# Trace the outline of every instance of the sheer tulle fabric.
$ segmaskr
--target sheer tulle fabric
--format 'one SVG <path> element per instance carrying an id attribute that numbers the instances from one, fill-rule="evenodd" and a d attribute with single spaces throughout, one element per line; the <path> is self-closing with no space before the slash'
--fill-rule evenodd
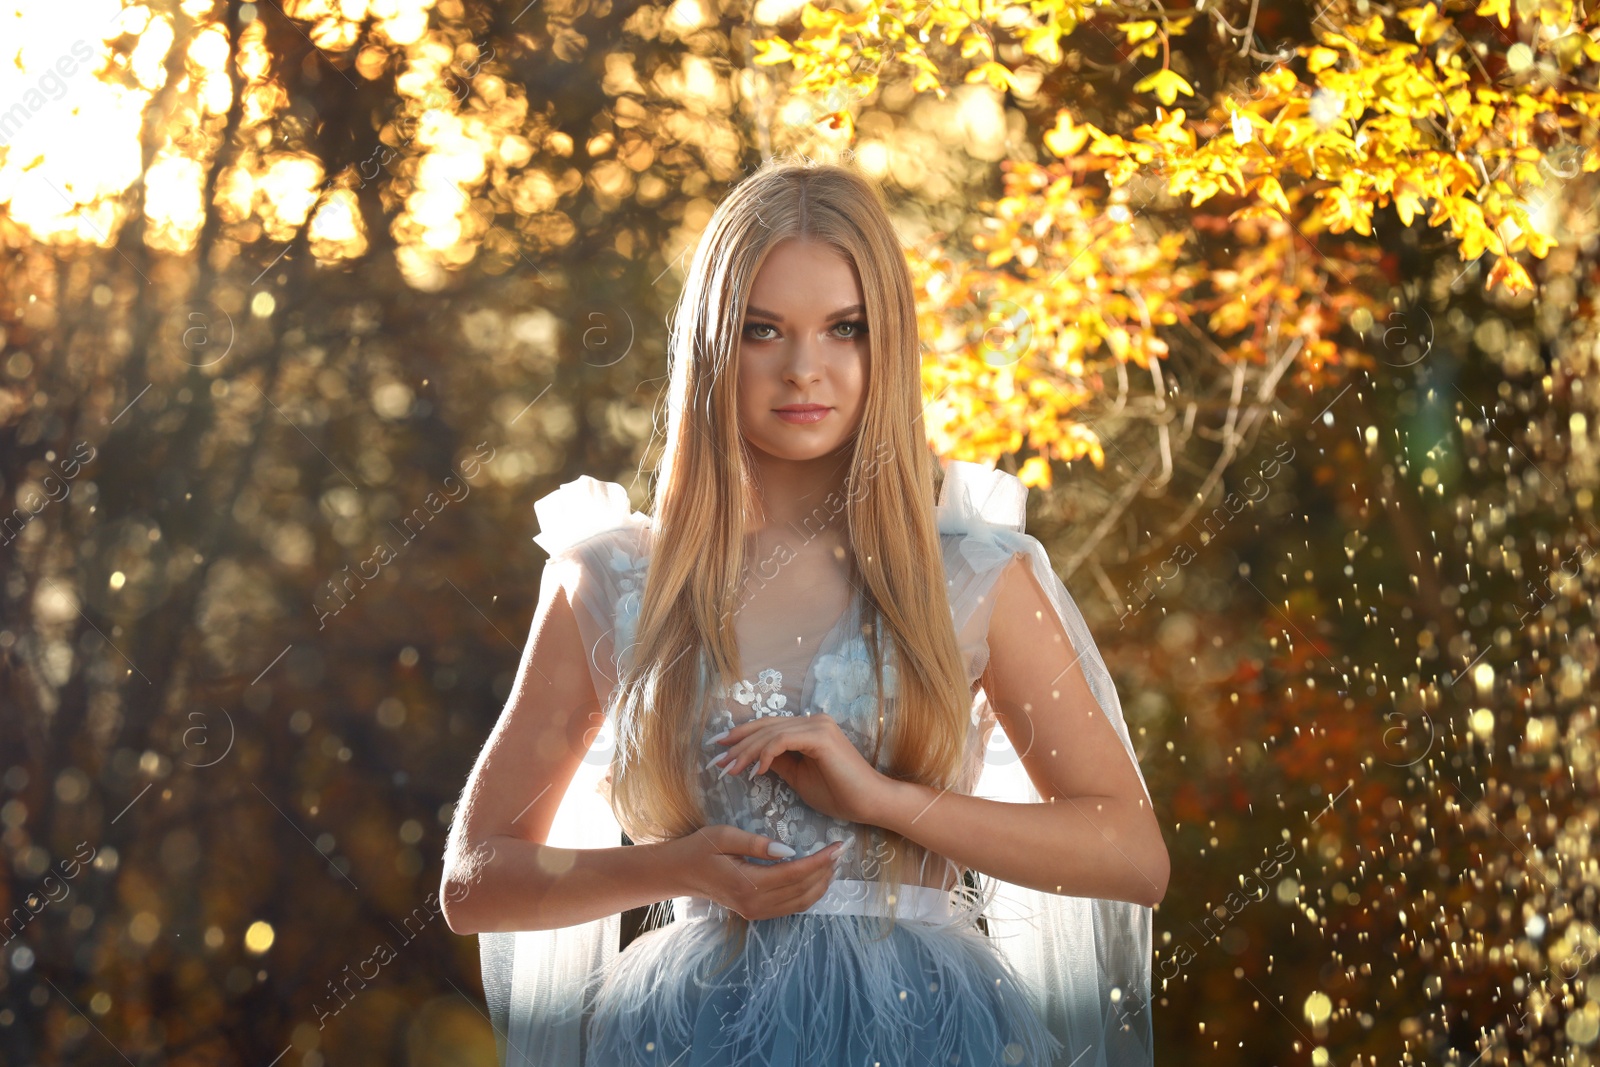
<path id="1" fill-rule="evenodd" d="M 676 1067 L 681 1064 L 723 1067 L 807 1067 L 879 1064 L 883 1067 L 923 1067 L 930 1064 L 1011 1064 L 1047 1067 L 1058 1050 L 1020 988 L 1015 975 L 976 927 L 936 925 L 902 919 L 891 929 L 877 916 L 800 913 L 751 923 L 745 945 L 726 969 L 721 923 L 703 917 L 645 933 L 620 955 L 599 996 L 601 1007 L 590 1024 L 588 1062 L 613 1067 Z"/>
<path id="2" fill-rule="evenodd" d="M 1151 909 L 1127 902 L 1060 896 L 985 877 L 981 894 L 946 894 L 938 915 L 908 915 L 909 904 L 872 901 L 752 923 L 744 949 L 726 969 L 715 905 L 679 898 L 675 922 L 641 936 L 619 955 L 620 916 L 555 930 L 480 935 L 486 996 L 506 1064 L 575 1067 L 657 1064 L 678 1067 L 742 1067 L 747 1064 L 962 1063 L 1148 1067 L 1153 1061 L 1150 1009 Z M 1046 592 L 1102 710 L 1139 771 L 1117 695 L 1087 626 L 1038 541 L 1022 532 L 1026 489 L 1013 475 L 951 460 L 938 504 L 953 620 L 972 682 L 987 666 L 986 636 L 993 584 L 1006 564 L 1021 554 Z M 630 509 L 624 488 L 583 476 L 537 502 L 538 544 L 551 554 L 540 596 L 566 587 L 579 616 L 597 693 L 608 695 L 631 644 L 650 547 L 650 519 Z M 801 624 L 799 643 L 765 623 L 779 614 L 759 610 L 740 625 L 741 658 L 748 668 L 782 662 L 726 695 L 724 721 L 707 724 L 707 734 L 754 715 L 828 711 L 861 747 L 869 724 L 860 720 L 863 644 L 854 638 L 854 601 L 831 627 Z M 837 886 L 869 885 L 871 829 L 829 820 L 768 784 L 722 778 L 710 767 L 703 774 L 709 814 L 792 842 L 801 854 L 848 839 Z M 612 747 L 609 725 L 598 735 L 561 804 L 549 843 L 568 847 L 608 847 L 622 842 L 603 790 Z M 1039 796 L 980 690 L 973 707 L 973 746 L 966 792 L 999 800 L 1038 803 Z M 838 599 L 822 595 L 814 618 L 835 616 Z M 819 573 L 804 580 L 821 591 L 837 576 Z M 903 913 L 892 929 L 878 917 L 891 906 Z M 981 910 L 989 935 L 973 925 Z"/>

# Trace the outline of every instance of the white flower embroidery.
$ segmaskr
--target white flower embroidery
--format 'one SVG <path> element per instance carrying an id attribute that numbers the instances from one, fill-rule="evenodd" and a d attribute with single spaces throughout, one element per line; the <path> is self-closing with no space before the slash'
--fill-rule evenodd
<path id="1" fill-rule="evenodd" d="M 724 783 L 733 793 L 716 792 L 712 795 L 726 799 L 731 811 L 720 813 L 714 803 L 708 812 L 712 817 L 742 825 L 754 832 L 770 835 L 805 855 L 817 845 L 825 829 L 828 841 L 844 839 L 851 831 L 849 822 L 822 816 L 809 807 L 782 778 L 771 770 L 751 778 L 747 773 L 734 777 L 723 777 L 718 766 L 713 764 L 705 770 L 711 784 Z M 781 690 L 784 681 L 781 671 L 768 668 L 759 672 L 754 682 L 747 680 L 716 688 L 719 696 L 753 708 L 752 718 L 777 716 L 794 717 L 797 712 L 789 707 L 787 697 Z M 734 715 L 725 702 L 716 707 L 708 727 L 708 737 L 735 725 Z"/>
<path id="2" fill-rule="evenodd" d="M 867 659 L 851 655 L 852 650 L 865 653 L 864 646 L 856 644 L 836 653 L 819 656 L 816 669 L 817 683 L 813 695 L 813 701 L 818 711 L 842 720 L 858 721 L 864 712 L 876 712 L 876 699 L 873 666 Z M 884 663 L 883 679 L 886 699 L 894 699 L 898 692 L 897 672 L 894 663 Z"/>
<path id="3" fill-rule="evenodd" d="M 625 659 L 630 656 L 640 610 L 649 557 L 630 553 L 621 545 L 614 545 L 609 551 L 607 564 L 614 573 L 618 591 L 613 617 L 615 655 L 619 665 L 625 665 Z"/>
<path id="4" fill-rule="evenodd" d="M 754 718 L 779 714 L 792 716 L 795 712 L 787 710 L 787 696 L 780 691 L 782 687 L 782 673 L 774 669 L 765 669 L 759 673 L 756 683 L 741 679 L 731 687 L 718 687 L 718 695 L 724 698 L 731 698 L 741 704 L 754 707 Z"/>

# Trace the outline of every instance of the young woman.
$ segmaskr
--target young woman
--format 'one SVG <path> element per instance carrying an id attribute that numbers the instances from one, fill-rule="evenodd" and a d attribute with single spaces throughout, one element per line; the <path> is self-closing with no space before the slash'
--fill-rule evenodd
<path id="1" fill-rule="evenodd" d="M 1010 474 L 932 457 L 921 425 L 920 362 L 911 275 L 877 191 L 845 167 L 770 163 L 738 185 L 709 220 L 671 325 L 667 432 L 651 516 L 632 511 L 622 486 L 581 476 L 537 502 L 538 543 L 551 554 L 515 688 L 468 781 L 451 834 L 441 896 L 451 930 L 483 935 L 485 986 L 507 1062 L 552 1067 L 934 1067 L 1003 1064 L 1150 1065 L 1150 909 L 1165 894 L 1169 860 L 1107 671 L 1081 616 L 1037 540 L 1022 532 L 1026 489 Z M 671 920 L 618 950 L 620 912 L 672 900 Z"/>

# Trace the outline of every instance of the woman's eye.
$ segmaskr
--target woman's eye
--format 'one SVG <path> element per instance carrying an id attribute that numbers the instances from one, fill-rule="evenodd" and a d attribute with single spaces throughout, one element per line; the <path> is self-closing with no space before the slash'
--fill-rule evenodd
<path id="1" fill-rule="evenodd" d="M 772 340 L 776 339 L 776 327 L 765 323 L 747 323 L 744 328 L 745 336 L 757 341 Z M 854 320 L 837 323 L 833 330 L 837 331 L 844 330 L 842 337 L 849 340 L 859 339 L 867 334 L 867 326 L 864 321 Z M 773 331 L 773 334 L 757 334 L 752 331 L 768 331 Z"/>

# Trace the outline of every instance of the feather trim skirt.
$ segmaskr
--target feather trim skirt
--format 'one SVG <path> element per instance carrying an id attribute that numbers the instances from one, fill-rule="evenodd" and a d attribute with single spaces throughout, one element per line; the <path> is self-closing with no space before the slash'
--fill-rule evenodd
<path id="1" fill-rule="evenodd" d="M 683 919 L 641 935 L 614 959 L 597 992 L 587 1025 L 585 1067 L 1047 1067 L 1062 1049 L 1029 1001 L 1013 970 L 977 927 L 899 918 L 893 926 L 877 915 L 799 913 L 750 922 L 742 951 L 717 916 Z"/>

